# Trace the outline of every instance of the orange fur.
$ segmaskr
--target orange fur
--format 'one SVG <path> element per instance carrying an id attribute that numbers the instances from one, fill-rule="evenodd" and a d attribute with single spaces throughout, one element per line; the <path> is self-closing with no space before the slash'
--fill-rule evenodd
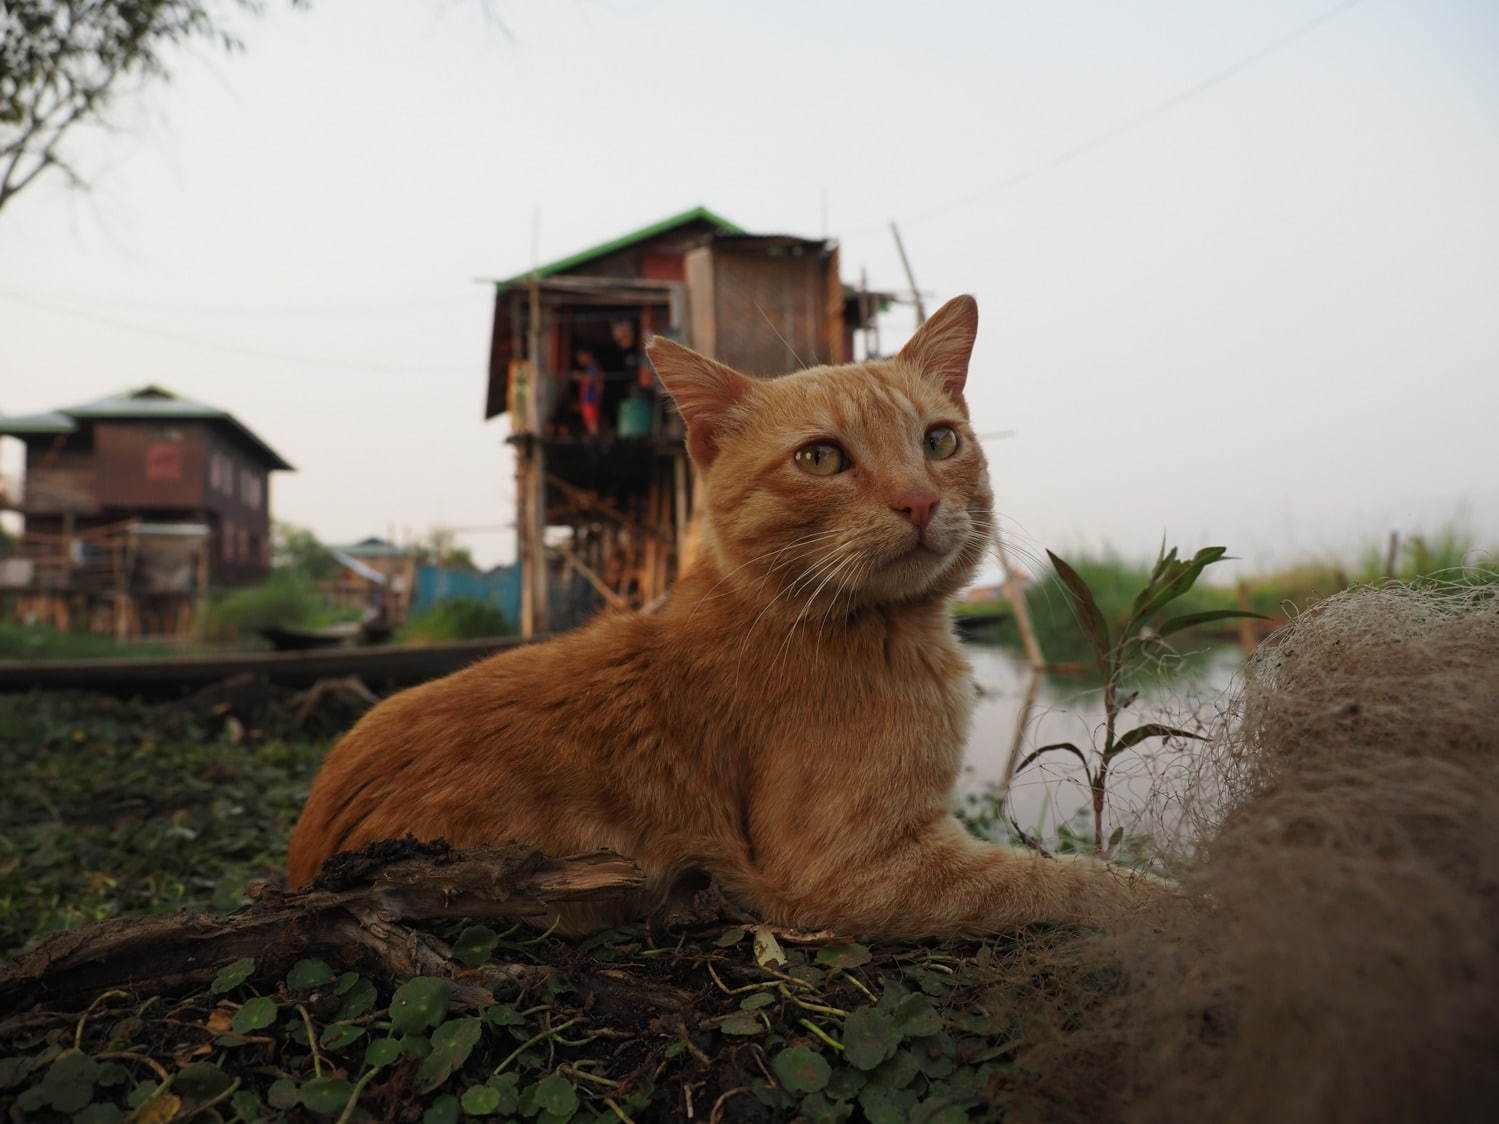
<path id="1" fill-rule="evenodd" d="M 1139 895 L 1146 881 L 1090 859 L 1055 860 L 971 839 L 947 810 L 968 730 L 972 695 L 968 668 L 953 637 L 946 602 L 970 577 L 991 539 L 992 498 L 984 459 L 960 397 L 978 316 L 971 297 L 945 305 L 894 360 L 808 370 L 767 382 L 748 378 L 673 343 L 654 341 L 650 356 L 687 422 L 705 516 L 698 558 L 658 614 L 612 613 L 545 643 L 510 651 L 387 700 L 369 713 L 330 753 L 290 842 L 291 882 L 305 884 L 332 853 L 408 832 L 466 847 L 518 838 L 557 855 L 609 846 L 635 859 L 651 879 L 643 909 L 688 868 L 707 869 L 742 904 L 774 922 L 896 937 L 1001 929 L 1039 920 L 1102 921 Z M 799 447 L 836 441 L 851 467 L 830 476 L 813 475 L 792 458 Z M 936 424 L 956 430 L 958 450 L 944 460 L 927 457 L 925 439 Z M 561 919 L 574 932 L 619 918 L 576 908 Z"/>

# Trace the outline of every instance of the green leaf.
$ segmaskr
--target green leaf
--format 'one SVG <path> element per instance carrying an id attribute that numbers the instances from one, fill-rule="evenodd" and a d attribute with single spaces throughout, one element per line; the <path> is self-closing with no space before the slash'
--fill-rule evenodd
<path id="1" fill-rule="evenodd" d="M 847 1067 L 839 1067 L 833 1070 L 828 1083 L 823 1092 L 830 1100 L 850 1100 L 857 1096 L 860 1089 L 864 1087 L 867 1079 L 859 1070 Z"/>
<path id="2" fill-rule="evenodd" d="M 22 1056 L 15 1056 L 0 1060 L 0 1089 L 8 1089 L 20 1084 L 33 1069 L 33 1061 L 30 1057 Z"/>
<path id="3" fill-rule="evenodd" d="M 372 1068 L 379 1068 L 392 1063 L 400 1057 L 403 1052 L 402 1043 L 397 1039 L 388 1037 L 373 1040 L 367 1045 L 365 1055 L 365 1065 Z"/>
<path id="4" fill-rule="evenodd" d="M 554 1074 L 541 1080 L 535 1087 L 535 1104 L 543 1110 L 552 1114 L 565 1117 L 576 1111 L 579 1102 L 573 1083 L 561 1076 Z"/>
<path id="5" fill-rule="evenodd" d="M 173 1090 L 198 1100 L 208 1100 L 225 1091 L 233 1081 L 215 1062 L 195 1062 L 178 1071 L 173 1080 Z"/>
<path id="6" fill-rule="evenodd" d="M 458 1098 L 450 1094 L 445 1094 L 436 1098 L 423 1114 L 422 1119 L 423 1124 L 456 1124 L 459 1117 L 460 1104 Z"/>
<path id="7" fill-rule="evenodd" d="M 1189 590 L 1206 566 L 1223 559 L 1226 554 L 1226 547 L 1208 547 L 1200 549 L 1190 562 L 1174 564 L 1168 567 L 1163 579 L 1141 606 L 1137 608 L 1126 631 L 1147 619 L 1166 605 Z"/>
<path id="8" fill-rule="evenodd" d="M 829 1081 L 831 1070 L 826 1060 L 807 1046 L 798 1046 L 782 1050 L 773 1060 L 772 1067 L 783 1088 L 792 1093 L 811 1093 L 823 1089 Z"/>
<path id="9" fill-rule="evenodd" d="M 1046 753 L 1056 751 L 1067 752 L 1077 757 L 1083 765 L 1085 775 L 1091 775 L 1088 760 L 1084 754 L 1075 744 L 1068 742 L 1050 744 L 1036 749 L 1019 762 L 1014 771 L 1015 775 L 1019 773 Z"/>
<path id="10" fill-rule="evenodd" d="M 253 1091 L 240 1089 L 229 1099 L 232 1107 L 242 1120 L 252 1122 L 260 1121 L 263 1117 L 259 1099 Z"/>
<path id="11" fill-rule="evenodd" d="M 298 961 L 288 973 L 285 981 L 288 988 L 293 991 L 305 992 L 333 981 L 335 977 L 333 970 L 323 960 L 310 958 Z"/>
<path id="12" fill-rule="evenodd" d="M 475 1085 L 466 1090 L 461 1099 L 461 1107 L 465 1113 L 477 1116 L 491 1115 L 499 1109 L 501 1095 L 498 1089 L 487 1085 Z"/>
<path id="13" fill-rule="evenodd" d="M 524 1017 L 509 1004 L 496 1004 L 484 1010 L 482 1017 L 484 1022 L 488 1025 L 498 1027 L 523 1025 L 525 1021 Z"/>
<path id="14" fill-rule="evenodd" d="M 740 1009 L 747 1011 L 757 1010 L 771 1005 L 774 1001 L 774 996 L 765 991 L 760 991 L 743 998 L 740 1003 Z"/>
<path id="15" fill-rule="evenodd" d="M 275 1000 L 267 997 L 258 997 L 249 1000 L 237 1011 L 231 1022 L 231 1029 L 240 1034 L 246 1034 L 270 1026 L 275 1020 L 278 1009 Z"/>
<path id="16" fill-rule="evenodd" d="M 1234 609 L 1206 611 L 1182 615 L 1168 619 L 1155 629 L 1156 633 L 1161 638 L 1178 631 L 1219 620 L 1238 619 L 1247 619 L 1270 620 L 1268 616 L 1250 611 Z"/>
<path id="17" fill-rule="evenodd" d="M 266 1095 L 267 1103 L 274 1108 L 281 1109 L 288 1109 L 297 1105 L 300 1101 L 300 1092 L 295 1082 L 288 1079 L 278 1079 L 268 1087 Z"/>
<path id="18" fill-rule="evenodd" d="M 897 1028 L 904 1037 L 923 1037 L 937 1033 L 942 1027 L 942 1019 L 930 1002 L 925 996 L 913 994 L 902 1000 L 895 1010 L 895 1020 Z"/>
<path id="19" fill-rule="evenodd" d="M 334 994 L 341 996 L 345 994 L 357 983 L 363 978 L 355 971 L 346 971 L 338 977 L 333 988 Z"/>
<path id="20" fill-rule="evenodd" d="M 1132 729 L 1120 736 L 1106 756 L 1111 757 L 1118 753 L 1130 748 L 1151 737 L 1182 737 L 1203 741 L 1203 735 L 1179 728 L 1153 723 L 1148 723 Z"/>
<path id="21" fill-rule="evenodd" d="M 254 973 L 256 960 L 251 957 L 243 957 L 222 968 L 215 977 L 210 986 L 211 993 L 216 995 L 226 993 L 241 985 Z"/>
<path id="22" fill-rule="evenodd" d="M 901 1036 L 894 1017 L 888 1013 L 866 1007 L 853 1011 L 845 1021 L 843 1040 L 845 1048 L 844 1056 L 850 1065 L 860 1070 L 873 1070 L 893 1054 L 900 1044 Z"/>
<path id="23" fill-rule="evenodd" d="M 718 1025 L 720 1030 L 724 1035 L 739 1036 L 754 1036 L 764 1033 L 765 1027 L 760 1018 L 752 1014 L 737 1014 L 726 1019 Z"/>
<path id="24" fill-rule="evenodd" d="M 1112 832 L 1107 843 L 1107 848 L 1112 851 L 1122 841 L 1124 834 L 1124 827 L 1121 825 Z"/>
<path id="25" fill-rule="evenodd" d="M 717 947 L 729 947 L 740 942 L 746 934 L 747 930 L 739 927 L 725 929 L 714 942 Z"/>
<path id="26" fill-rule="evenodd" d="M 360 977 L 345 994 L 336 1017 L 340 1021 L 355 1019 L 374 1009 L 378 998 L 375 986 L 370 980 Z"/>
<path id="27" fill-rule="evenodd" d="M 92 1101 L 99 1065 L 92 1057 L 78 1049 L 64 1051 L 51 1063 L 39 1087 L 43 1100 L 57 1111 L 71 1114 L 82 1109 Z"/>
<path id="28" fill-rule="evenodd" d="M 477 1016 L 450 1021 L 439 1026 L 430 1039 L 431 1051 L 421 1064 L 418 1071 L 418 1088 L 421 1093 L 429 1092 L 441 1085 L 466 1062 L 481 1033 L 481 1021 Z"/>
<path id="29" fill-rule="evenodd" d="M 302 1105 L 312 1111 L 324 1114 L 330 1114 L 341 1111 L 349 1101 L 353 1093 L 353 1085 L 347 1080 L 330 1076 L 311 1079 L 301 1087 L 299 1098 Z"/>
<path id="30" fill-rule="evenodd" d="M 1077 609 L 1081 624 L 1089 636 L 1101 674 L 1108 679 L 1111 645 L 1108 626 L 1086 581 L 1067 563 L 1048 549 L 1048 557 Z"/>
<path id="31" fill-rule="evenodd" d="M 478 967 L 488 961 L 499 941 L 499 935 L 490 927 L 483 925 L 470 925 L 461 932 L 453 946 L 454 957 L 468 967 Z"/>
<path id="32" fill-rule="evenodd" d="M 108 1103 L 92 1103 L 72 1117 L 73 1124 L 118 1124 L 124 1120 L 124 1116 L 122 1112 L 116 1105 Z"/>
<path id="33" fill-rule="evenodd" d="M 859 1095 L 859 1104 L 870 1124 L 906 1124 L 907 1116 L 904 1103 L 891 1088 L 883 1086 L 866 1086 Z"/>
<path id="34" fill-rule="evenodd" d="M 440 1023 L 445 1016 L 453 986 L 448 980 L 432 977 L 416 977 L 402 984 L 395 992 L 390 1007 L 391 1020 L 396 1030 L 406 1032 L 420 1032 Z"/>
<path id="35" fill-rule="evenodd" d="M 366 1032 L 364 1027 L 345 1024 L 332 1024 L 325 1030 L 320 1040 L 320 1045 L 330 1051 L 338 1051 L 363 1037 Z"/>
<path id="36" fill-rule="evenodd" d="M 868 949 L 860 944 L 851 942 L 845 944 L 827 947 L 819 951 L 816 958 L 817 963 L 831 967 L 846 970 L 870 963 L 871 955 Z"/>

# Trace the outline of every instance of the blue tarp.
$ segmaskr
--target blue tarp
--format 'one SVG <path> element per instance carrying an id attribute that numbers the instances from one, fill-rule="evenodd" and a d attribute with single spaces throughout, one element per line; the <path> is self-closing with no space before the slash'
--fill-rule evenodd
<path id="1" fill-rule="evenodd" d="M 501 566 L 483 573 L 445 569 L 431 565 L 418 566 L 412 602 L 412 613 L 424 611 L 440 601 L 457 597 L 471 598 L 497 605 L 513 625 L 519 621 L 521 592 L 520 569 L 519 565 Z"/>

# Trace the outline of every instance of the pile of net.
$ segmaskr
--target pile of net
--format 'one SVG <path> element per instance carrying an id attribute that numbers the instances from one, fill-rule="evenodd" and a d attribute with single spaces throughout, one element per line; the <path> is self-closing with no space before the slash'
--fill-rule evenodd
<path id="1" fill-rule="evenodd" d="M 1189 815 L 1198 830 L 1190 856 L 1178 865 L 1183 895 L 1116 932 L 1057 951 L 1036 994 L 1022 1065 L 1032 1076 L 1028 1095 L 1038 1118 L 1162 1121 L 1381 1121 L 1494 1119 L 1499 1103 L 1499 586 L 1393 585 L 1348 591 L 1318 604 L 1268 641 L 1252 658 L 1230 718 L 1199 765 Z"/>

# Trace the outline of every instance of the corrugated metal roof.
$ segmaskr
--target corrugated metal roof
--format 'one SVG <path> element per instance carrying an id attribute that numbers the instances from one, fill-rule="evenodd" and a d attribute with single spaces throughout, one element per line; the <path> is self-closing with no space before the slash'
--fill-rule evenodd
<path id="1" fill-rule="evenodd" d="M 64 408 L 40 414 L 0 419 L 0 435 L 23 436 L 70 433 L 77 429 L 76 419 L 95 420 L 197 420 L 222 422 L 259 453 L 272 469 L 293 470 L 292 466 L 229 412 L 213 406 L 182 397 L 155 385 L 148 385 L 77 406 Z"/>
<path id="2" fill-rule="evenodd" d="M 724 231 L 736 234 L 744 233 L 742 228 L 701 205 L 539 267 L 497 282 L 497 291 L 501 292 L 536 277 L 545 277 L 576 268 L 589 262 L 696 221 L 707 222 Z"/>
<path id="3" fill-rule="evenodd" d="M 75 431 L 77 427 L 72 419 L 59 412 L 46 412 L 38 414 L 6 418 L 0 418 L 0 434 L 14 435 L 49 434 L 63 434 Z"/>
<path id="4" fill-rule="evenodd" d="M 354 557 L 340 550 L 334 549 L 333 553 L 338 562 L 355 573 L 360 577 L 377 585 L 387 585 L 387 580 L 385 576 Z"/>

